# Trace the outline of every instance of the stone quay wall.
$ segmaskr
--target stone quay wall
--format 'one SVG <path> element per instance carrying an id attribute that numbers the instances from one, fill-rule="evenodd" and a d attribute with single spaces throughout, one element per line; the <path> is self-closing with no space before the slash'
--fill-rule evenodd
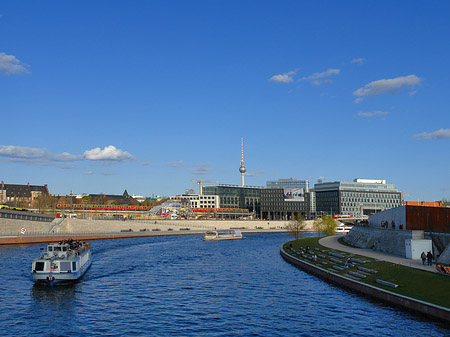
<path id="1" fill-rule="evenodd" d="M 240 229 L 241 231 L 250 230 L 285 230 L 290 221 L 269 221 L 247 220 L 124 220 L 96 220 L 74 219 L 65 219 L 60 225 L 53 228 L 53 233 L 115 233 L 131 229 L 133 232 L 146 231 L 154 231 L 158 230 L 163 231 L 177 231 L 187 229 L 199 231 L 231 229 Z M 312 221 L 306 224 L 305 230 L 313 230 Z"/>
<path id="2" fill-rule="evenodd" d="M 377 250 L 389 254 L 404 257 L 406 257 L 406 250 L 405 241 L 409 239 L 424 239 L 424 231 L 416 230 L 413 231 L 409 230 L 401 230 L 383 229 L 366 227 L 354 226 L 350 232 L 344 237 L 344 241 L 356 247 Z"/>
<path id="3" fill-rule="evenodd" d="M 239 229 L 244 232 L 246 231 L 269 230 L 286 230 L 290 221 L 269 221 L 247 220 L 124 220 L 99 220 L 68 218 L 63 219 L 55 219 L 50 223 L 21 220 L 5 219 L 0 219 L 0 236 L 19 235 L 21 228 L 24 227 L 27 229 L 27 234 L 42 235 L 60 234 L 58 235 L 68 234 L 114 233 L 133 232 L 186 231 L 184 230 L 199 231 L 233 229 Z M 313 221 L 307 221 L 304 231 L 313 231 Z"/>

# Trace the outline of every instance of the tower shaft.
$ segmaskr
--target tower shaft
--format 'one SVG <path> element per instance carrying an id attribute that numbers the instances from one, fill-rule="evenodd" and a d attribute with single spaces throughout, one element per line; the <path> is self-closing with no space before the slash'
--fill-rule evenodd
<path id="1" fill-rule="evenodd" d="M 243 137 L 241 137 L 241 164 L 239 170 L 241 174 L 241 185 L 243 188 L 244 184 L 244 177 L 246 170 L 244 162 L 243 141 Z"/>

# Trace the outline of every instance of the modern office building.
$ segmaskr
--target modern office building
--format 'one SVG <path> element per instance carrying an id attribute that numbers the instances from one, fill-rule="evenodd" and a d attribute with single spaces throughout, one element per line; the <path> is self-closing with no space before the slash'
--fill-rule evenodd
<path id="1" fill-rule="evenodd" d="M 247 209 L 251 212 L 258 216 L 260 213 L 260 205 L 261 191 L 263 187 L 246 186 L 226 185 L 222 185 L 215 186 L 203 186 L 203 196 L 218 196 L 220 202 L 220 208 L 234 208 Z"/>
<path id="2" fill-rule="evenodd" d="M 180 204 L 191 209 L 196 208 L 209 208 L 216 209 L 220 207 L 220 200 L 219 196 L 215 195 L 209 195 L 187 194 L 179 195 L 171 197 L 168 199 L 178 201 Z"/>
<path id="3" fill-rule="evenodd" d="M 310 181 L 308 180 L 299 180 L 292 178 L 288 178 L 290 179 L 279 179 L 276 181 L 266 181 L 266 187 L 269 188 L 297 188 L 304 189 L 305 192 L 309 192 L 310 186 Z"/>
<path id="4" fill-rule="evenodd" d="M 356 179 L 352 182 L 327 182 L 315 184 L 314 188 L 316 197 L 316 216 L 327 215 L 346 214 L 355 217 L 360 217 L 364 215 L 370 215 L 380 211 L 397 207 L 401 205 L 401 192 L 398 191 L 393 184 L 387 184 L 385 180 L 361 179 Z"/>
<path id="5" fill-rule="evenodd" d="M 261 190 L 261 218 L 269 220 L 288 220 L 295 219 L 299 217 L 310 219 L 311 217 L 310 206 L 310 194 L 304 192 L 304 189 L 280 188 L 267 188 Z"/>

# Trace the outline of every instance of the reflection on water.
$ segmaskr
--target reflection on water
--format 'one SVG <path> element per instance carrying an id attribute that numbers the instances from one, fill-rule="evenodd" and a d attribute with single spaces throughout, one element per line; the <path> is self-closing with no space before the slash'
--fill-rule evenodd
<path id="1" fill-rule="evenodd" d="M 78 282 L 74 283 L 64 284 L 60 284 L 53 286 L 49 286 L 45 284 L 35 283 L 31 288 L 31 296 L 34 302 L 42 307 L 42 309 L 49 309 L 53 310 L 58 309 L 63 309 L 65 310 L 71 307 L 75 302 L 77 290 L 79 286 Z"/>
<path id="2" fill-rule="evenodd" d="M 0 250 L 0 329 L 3 335 L 19 336 L 38 335 L 60 336 L 101 335 L 115 336 L 144 335 L 165 336 L 169 335 L 198 336 L 210 335 L 259 336 L 317 336 L 395 336 L 407 334 L 413 336 L 446 336 L 450 331 L 445 326 L 399 310 L 383 303 L 373 301 L 352 292 L 333 286 L 286 263 L 279 255 L 280 244 L 292 239 L 285 234 L 255 234 L 245 234 L 245 239 L 219 242 L 204 242 L 199 235 L 95 241 L 91 244 L 93 263 L 82 280 L 74 283 L 50 287 L 33 283 L 30 278 L 32 260 L 39 252 L 39 245 L 10 247 Z"/>

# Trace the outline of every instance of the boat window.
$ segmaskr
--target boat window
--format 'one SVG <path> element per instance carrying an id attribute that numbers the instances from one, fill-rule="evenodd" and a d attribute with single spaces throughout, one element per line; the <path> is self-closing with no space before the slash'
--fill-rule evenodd
<path id="1" fill-rule="evenodd" d="M 61 251 L 61 247 L 59 246 L 53 248 L 55 249 L 53 250 L 57 251 Z"/>
<path id="2" fill-rule="evenodd" d="M 72 269 L 74 272 L 77 268 L 76 267 L 76 262 L 72 262 Z"/>
<path id="3" fill-rule="evenodd" d="M 35 271 L 43 271 L 44 269 L 44 262 L 36 262 L 35 265 Z"/>
<path id="4" fill-rule="evenodd" d="M 71 263 L 69 262 L 60 262 L 60 271 L 62 272 L 66 272 L 71 270 Z"/>
<path id="5" fill-rule="evenodd" d="M 63 247 L 62 248 L 63 251 L 67 251 L 67 247 L 65 246 Z"/>
<path id="6" fill-rule="evenodd" d="M 48 246 L 48 251 L 53 251 L 53 247 L 52 246 Z"/>

